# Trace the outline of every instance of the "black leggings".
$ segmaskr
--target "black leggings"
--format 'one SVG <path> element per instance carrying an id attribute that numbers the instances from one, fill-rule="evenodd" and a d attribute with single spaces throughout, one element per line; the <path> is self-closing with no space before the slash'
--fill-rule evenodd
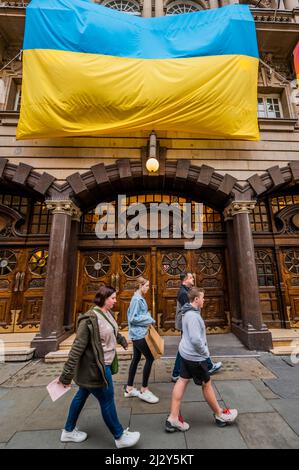
<path id="1" fill-rule="evenodd" d="M 133 346 L 133 358 L 129 369 L 128 386 L 133 386 L 134 380 L 139 362 L 141 358 L 142 353 L 146 359 L 143 371 L 143 376 L 142 387 L 147 387 L 150 374 L 152 366 L 154 359 L 150 350 L 144 338 L 138 340 L 132 340 Z"/>

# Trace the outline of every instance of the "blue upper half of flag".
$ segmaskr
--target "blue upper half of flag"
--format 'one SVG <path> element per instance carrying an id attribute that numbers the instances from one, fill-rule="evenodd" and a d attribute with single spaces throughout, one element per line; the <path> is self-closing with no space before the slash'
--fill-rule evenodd
<path id="1" fill-rule="evenodd" d="M 207 10 L 184 14 L 154 18 L 146 18 L 138 17 L 104 7 L 87 0 L 32 0 L 26 10 L 26 24 L 23 50 L 46 49 L 145 59 L 169 59 L 232 54 L 258 57 L 258 51 L 255 27 L 254 21 L 248 6 L 236 4 L 217 9 Z"/>

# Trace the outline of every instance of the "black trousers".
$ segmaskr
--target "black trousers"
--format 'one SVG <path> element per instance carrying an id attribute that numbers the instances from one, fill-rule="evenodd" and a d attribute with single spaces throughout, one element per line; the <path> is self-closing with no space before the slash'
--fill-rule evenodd
<path id="1" fill-rule="evenodd" d="M 152 366 L 154 359 L 145 339 L 144 338 L 139 340 L 132 340 L 133 346 L 133 358 L 129 369 L 128 386 L 133 386 L 134 380 L 139 362 L 140 362 L 141 356 L 143 354 L 146 360 L 143 371 L 143 377 L 142 386 L 147 388 L 149 378 L 151 371 Z"/>

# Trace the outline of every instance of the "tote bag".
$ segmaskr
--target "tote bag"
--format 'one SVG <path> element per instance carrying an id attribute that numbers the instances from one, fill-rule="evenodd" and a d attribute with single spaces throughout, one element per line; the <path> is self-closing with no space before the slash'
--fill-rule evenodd
<path id="1" fill-rule="evenodd" d="M 164 353 L 164 340 L 159 334 L 154 327 L 154 326 L 150 325 L 147 335 L 145 337 L 146 342 L 155 360 L 161 357 Z"/>

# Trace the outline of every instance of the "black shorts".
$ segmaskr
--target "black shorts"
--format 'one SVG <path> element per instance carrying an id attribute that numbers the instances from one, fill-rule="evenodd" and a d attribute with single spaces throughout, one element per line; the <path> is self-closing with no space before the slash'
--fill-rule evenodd
<path id="1" fill-rule="evenodd" d="M 208 383 L 210 379 L 207 362 L 205 361 L 196 362 L 187 360 L 182 357 L 181 356 L 180 373 L 180 377 L 184 379 L 192 379 L 196 385 L 202 385 L 203 382 Z"/>

